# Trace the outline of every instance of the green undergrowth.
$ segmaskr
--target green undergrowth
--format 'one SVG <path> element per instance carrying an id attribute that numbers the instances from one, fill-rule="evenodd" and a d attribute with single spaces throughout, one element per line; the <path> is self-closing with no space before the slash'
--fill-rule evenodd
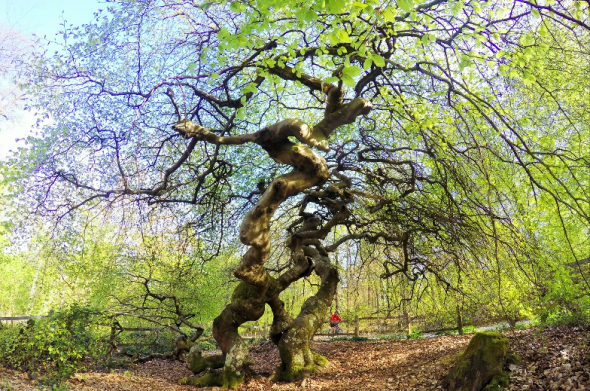
<path id="1" fill-rule="evenodd" d="M 423 332 L 417 329 L 413 328 L 412 328 L 408 334 L 406 335 L 406 339 L 416 339 L 423 338 L 424 336 Z"/>
<path id="2" fill-rule="evenodd" d="M 582 277 L 582 275 L 577 267 L 569 268 L 562 266 L 556 268 L 552 279 L 547 282 L 548 288 L 548 292 L 543 298 L 539 313 L 539 319 L 542 326 L 586 326 L 590 324 L 590 296 L 586 294 L 587 286 L 587 279 Z M 588 265 L 582 267 L 587 272 Z"/>
<path id="3" fill-rule="evenodd" d="M 435 332 L 435 335 L 440 336 L 450 336 L 459 334 L 456 331 L 452 330 L 443 330 Z"/>
<path id="4" fill-rule="evenodd" d="M 197 346 L 203 351 L 213 351 L 218 350 L 220 349 L 218 344 L 213 340 L 209 340 L 205 341 L 196 341 L 195 344 Z"/>
<path id="5" fill-rule="evenodd" d="M 510 382 L 509 376 L 508 372 L 503 372 L 495 376 L 494 377 L 482 391 L 495 391 L 502 390 L 508 386 Z"/>
<path id="6" fill-rule="evenodd" d="M 468 326 L 463 327 L 463 334 L 470 334 L 478 332 L 478 331 L 475 326 L 471 325 L 466 325 Z"/>
<path id="7" fill-rule="evenodd" d="M 8 368 L 26 372 L 30 375 L 39 377 L 41 384 L 58 387 L 64 379 L 68 378 L 76 371 L 84 370 L 86 366 L 85 357 L 97 358 L 104 357 L 107 347 L 103 340 L 95 337 L 91 330 L 93 324 L 98 321 L 93 311 L 77 306 L 73 306 L 46 318 L 37 320 L 31 319 L 24 325 L 20 327 L 5 327 L 0 330 L 0 364 Z"/>
<path id="8" fill-rule="evenodd" d="M 399 340 L 404 338 L 404 335 L 400 334 L 391 334 L 387 335 L 380 335 L 374 339 L 379 340 L 385 341 L 392 340 Z"/>
<path id="9" fill-rule="evenodd" d="M 351 337 L 336 337 L 331 340 L 333 341 L 366 341 L 370 340 L 370 338 L 361 336 L 355 336 Z"/>
<path id="10" fill-rule="evenodd" d="M 536 320 L 531 320 L 533 321 L 525 322 L 519 322 L 514 326 L 514 330 L 522 330 L 539 326 L 540 323 Z M 512 328 L 508 325 L 503 325 L 492 329 L 495 331 L 510 331 Z"/>

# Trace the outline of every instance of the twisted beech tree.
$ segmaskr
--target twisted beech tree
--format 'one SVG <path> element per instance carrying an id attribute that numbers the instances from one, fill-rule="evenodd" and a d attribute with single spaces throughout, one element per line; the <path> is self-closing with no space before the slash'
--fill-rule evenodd
<path id="1" fill-rule="evenodd" d="M 445 1 L 349 2 L 341 0 L 296 3 L 279 0 L 257 0 L 233 2 L 120 1 L 97 15 L 97 23 L 66 30 L 63 52 L 40 58 L 26 84 L 52 119 L 14 162 L 24 172 L 22 200 L 37 212 L 61 220 L 76 209 L 117 208 L 121 220 L 132 203 L 169 209 L 196 233 L 205 251 L 213 255 L 236 235 L 247 248 L 234 274 L 240 281 L 224 311 L 215 319 L 213 333 L 224 354 L 208 359 L 193 351 L 189 362 L 195 374 L 206 368 L 221 368 L 202 377 L 183 379 L 186 384 L 234 387 L 242 382 L 251 360 L 237 328 L 245 322 L 260 319 L 268 303 L 274 315 L 270 338 L 278 347 L 282 363 L 274 378 L 292 381 L 326 363 L 324 358 L 310 351 L 309 342 L 326 315 L 339 283 L 338 266 L 328 255 L 350 240 L 384 264 L 383 279 L 400 274 L 413 281 L 432 281 L 457 290 L 466 270 L 475 265 L 494 272 L 514 263 L 530 278 L 537 278 L 535 224 L 544 217 L 524 218 L 533 203 L 560 217 L 574 259 L 583 255 L 576 247 L 583 239 L 589 219 L 588 179 L 588 112 L 570 100 L 564 106 L 553 90 L 546 90 L 544 111 L 531 111 L 522 87 L 543 87 L 541 76 L 555 69 L 547 53 L 559 50 L 583 53 L 588 47 L 587 5 L 580 2 L 539 4 L 522 1 Z M 286 311 L 279 295 L 294 282 L 314 273 L 322 280 L 315 294 L 309 297 L 294 320 Z M 280 244 L 272 229 L 275 220 L 290 221 Z M 568 43 L 557 47 L 549 37 L 558 32 Z M 272 254 L 275 247 L 288 248 L 288 258 Z M 233 226 L 241 218 L 239 233 Z"/>

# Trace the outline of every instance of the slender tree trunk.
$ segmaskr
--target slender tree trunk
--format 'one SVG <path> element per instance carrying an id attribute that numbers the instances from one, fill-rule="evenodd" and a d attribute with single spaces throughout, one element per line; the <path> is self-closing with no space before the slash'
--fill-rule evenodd
<path id="1" fill-rule="evenodd" d="M 463 316 L 461 307 L 458 303 L 456 307 L 457 317 L 457 329 L 459 334 L 463 334 Z"/>

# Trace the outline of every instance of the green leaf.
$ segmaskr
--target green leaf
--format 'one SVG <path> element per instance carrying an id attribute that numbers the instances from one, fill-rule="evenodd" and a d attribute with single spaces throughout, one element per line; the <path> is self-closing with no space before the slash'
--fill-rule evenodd
<path id="1" fill-rule="evenodd" d="M 196 63 L 194 62 L 192 62 L 188 64 L 188 67 L 189 73 L 193 73 L 195 69 L 196 65 Z"/>
<path id="2" fill-rule="evenodd" d="M 384 19 L 390 22 L 395 22 L 395 14 L 389 9 L 391 8 L 387 8 L 382 11 L 382 14 L 384 18 Z"/>
<path id="3" fill-rule="evenodd" d="M 410 12 L 413 8 L 413 1 L 411 0 L 397 0 L 397 5 L 402 9 L 407 12 Z"/>
<path id="4" fill-rule="evenodd" d="M 365 4 L 358 2 L 356 2 L 356 1 L 352 3 L 352 6 L 357 7 L 355 8 L 363 9 L 367 7 L 367 4 Z"/>
<path id="5" fill-rule="evenodd" d="M 340 13 L 343 9 L 346 3 L 346 0 L 326 0 L 326 9 L 331 12 L 336 13 Z"/>
<path id="6" fill-rule="evenodd" d="M 358 75 L 362 72 L 362 69 L 355 65 L 356 66 L 353 66 L 345 67 L 342 71 L 343 74 L 352 77 L 354 77 Z"/>
<path id="7" fill-rule="evenodd" d="M 235 1 L 230 4 L 230 10 L 237 13 L 241 11 L 241 6 L 239 2 Z"/>
<path id="8" fill-rule="evenodd" d="M 373 61 L 377 67 L 384 67 L 385 65 L 385 59 L 379 55 L 375 54 L 372 54 L 371 57 Z"/>
<path id="9" fill-rule="evenodd" d="M 198 6 L 198 7 L 204 11 L 208 10 L 213 4 L 214 3 L 204 3 Z"/>
<path id="10" fill-rule="evenodd" d="M 363 67 L 365 70 L 370 68 L 372 64 L 372 59 L 370 58 L 368 58 L 364 61 L 363 66 Z"/>
<path id="11" fill-rule="evenodd" d="M 346 31 L 342 30 L 340 30 L 339 33 L 339 38 L 341 43 L 350 43 L 351 41 L 350 37 L 349 36 Z"/>
<path id="12" fill-rule="evenodd" d="M 526 83 L 527 84 L 532 83 L 536 81 L 536 77 L 532 74 L 530 70 L 526 69 L 525 71 L 524 69 L 524 79 Z"/>
<path id="13" fill-rule="evenodd" d="M 522 43 L 525 45 L 532 45 L 534 42 L 535 41 L 533 36 L 530 32 L 525 35 L 525 36 L 521 38 Z"/>
<path id="14" fill-rule="evenodd" d="M 339 38 L 336 34 L 336 32 L 333 32 L 328 35 L 328 39 L 330 43 L 331 46 L 337 46 L 340 41 L 339 42 Z"/>
<path id="15" fill-rule="evenodd" d="M 460 70 L 462 70 L 467 67 L 474 65 L 474 63 L 468 55 L 462 54 L 461 59 L 459 64 Z"/>
<path id="16" fill-rule="evenodd" d="M 358 53 L 362 56 L 365 56 L 366 54 L 366 44 L 363 42 L 358 49 Z"/>
<path id="17" fill-rule="evenodd" d="M 463 1 L 457 1 L 457 2 L 451 5 L 451 14 L 454 16 L 456 16 L 464 7 L 465 6 Z"/>
<path id="18" fill-rule="evenodd" d="M 305 20 L 306 22 L 310 22 L 315 20 L 319 17 L 318 16 L 313 10 L 309 10 L 305 12 Z"/>
<path id="19" fill-rule="evenodd" d="M 516 69 L 512 69 L 509 73 L 508 76 L 511 78 L 518 78 L 519 76 L 518 71 L 517 73 Z"/>
<path id="20" fill-rule="evenodd" d="M 300 9 L 300 10 L 297 11 L 295 15 L 297 20 L 301 22 L 305 20 L 305 10 Z"/>
<path id="21" fill-rule="evenodd" d="M 431 42 L 430 41 L 429 38 L 427 34 L 426 34 L 422 36 L 421 40 L 422 44 L 427 45 Z"/>
<path id="22" fill-rule="evenodd" d="M 344 83 L 345 84 L 350 87 L 354 87 L 355 86 L 355 82 L 353 78 L 345 74 L 341 78 Z"/>
<path id="23" fill-rule="evenodd" d="M 339 78 L 334 76 L 323 80 L 324 83 L 327 84 L 335 82 L 336 82 L 340 79 Z"/>
<path id="24" fill-rule="evenodd" d="M 538 18 L 540 17 L 540 13 L 539 12 L 536 8 L 532 8 L 531 12 L 534 17 Z"/>

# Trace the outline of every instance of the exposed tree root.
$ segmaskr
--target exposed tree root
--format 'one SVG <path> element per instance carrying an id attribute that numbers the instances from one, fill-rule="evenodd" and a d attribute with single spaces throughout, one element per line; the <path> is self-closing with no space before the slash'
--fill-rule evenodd
<path id="1" fill-rule="evenodd" d="M 233 371 L 226 367 L 218 371 L 212 370 L 209 371 L 204 375 L 200 377 L 190 377 L 184 378 L 179 381 L 179 384 L 186 385 L 190 385 L 200 387 L 208 387 L 215 386 L 227 389 L 234 389 L 244 382 L 245 372 Z"/>
<path id="2" fill-rule="evenodd" d="M 186 359 L 187 366 L 192 372 L 196 374 L 201 372 L 207 369 L 213 369 L 222 368 L 225 363 L 225 357 L 223 354 L 205 357 L 202 356 L 202 350 L 196 346 L 192 347 Z"/>

